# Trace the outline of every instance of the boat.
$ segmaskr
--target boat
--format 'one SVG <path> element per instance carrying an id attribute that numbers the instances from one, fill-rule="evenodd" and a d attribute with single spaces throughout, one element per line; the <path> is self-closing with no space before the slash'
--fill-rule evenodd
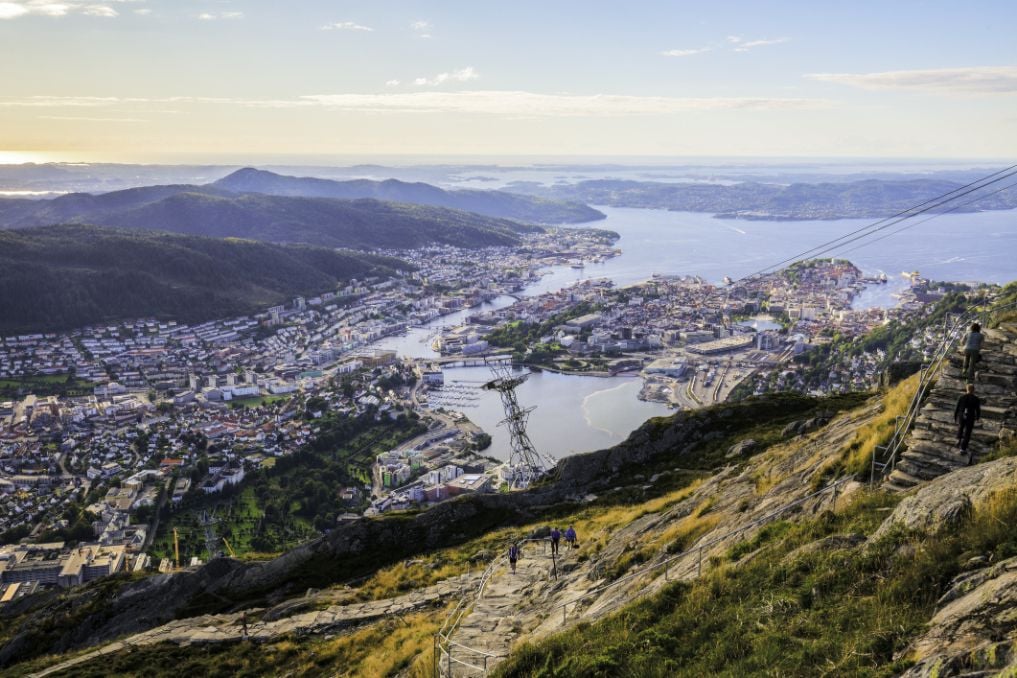
<path id="1" fill-rule="evenodd" d="M 574 269 L 584 269 L 586 265 L 582 262 L 578 262 L 576 263 L 571 264 L 571 268 Z"/>

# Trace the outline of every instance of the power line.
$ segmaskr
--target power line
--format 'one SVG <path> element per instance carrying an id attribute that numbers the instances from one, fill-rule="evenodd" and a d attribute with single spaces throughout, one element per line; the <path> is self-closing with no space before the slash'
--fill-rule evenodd
<path id="1" fill-rule="evenodd" d="M 850 232 L 832 240 L 820 244 L 812 248 L 740 278 L 736 282 L 743 281 L 766 273 L 783 265 L 809 257 L 815 257 L 836 248 L 856 241 L 946 204 L 956 199 L 1017 175 L 1017 163 L 911 207 Z"/>
<path id="2" fill-rule="evenodd" d="M 898 218 L 891 222 L 863 234 L 852 237 L 839 244 L 826 247 L 812 256 L 819 256 L 835 250 L 844 245 L 856 242 L 873 234 L 879 232 L 922 214 L 928 212 L 945 205 L 958 198 L 967 195 L 996 183 L 1017 175 L 1017 171 L 1014 171 L 985 183 L 980 186 L 968 190 L 917 211 L 905 217 Z M 940 216 L 943 212 L 938 212 L 929 219 Z M 843 240 L 842 237 L 837 240 Z"/>
<path id="3" fill-rule="evenodd" d="M 948 214 L 973 203 L 1012 188 L 1017 187 L 1017 181 L 1006 186 L 997 189 L 987 194 L 980 195 L 972 199 L 951 207 L 919 221 L 906 224 L 905 226 L 867 242 L 858 245 L 840 254 L 848 254 L 914 227 L 923 224 L 944 214 Z"/>

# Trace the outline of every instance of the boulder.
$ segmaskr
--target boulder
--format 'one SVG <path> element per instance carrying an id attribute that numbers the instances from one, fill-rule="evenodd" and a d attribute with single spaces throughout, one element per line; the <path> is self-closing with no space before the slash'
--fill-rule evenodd
<path id="1" fill-rule="evenodd" d="M 996 492 L 1013 486 L 1017 481 L 1017 458 L 1010 457 L 961 469 L 935 479 L 919 489 L 916 493 L 905 498 L 885 520 L 871 538 L 877 539 L 896 528 L 934 532 L 961 519 L 972 506 L 976 507 Z"/>
<path id="2" fill-rule="evenodd" d="M 753 450 L 758 447 L 758 443 L 752 439 L 746 439 L 737 443 L 731 447 L 725 456 L 725 458 L 734 458 L 748 455 Z"/>

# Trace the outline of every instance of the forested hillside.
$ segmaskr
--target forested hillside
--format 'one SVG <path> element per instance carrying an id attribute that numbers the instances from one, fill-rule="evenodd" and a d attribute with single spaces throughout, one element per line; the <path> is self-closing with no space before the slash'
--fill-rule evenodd
<path id="1" fill-rule="evenodd" d="M 60 329 L 119 319 L 150 316 L 193 322 L 254 312 L 301 295 L 311 295 L 334 289 L 339 282 L 350 278 L 393 274 L 397 267 L 410 268 L 406 263 L 390 258 L 304 246 L 283 246 L 233 239 L 217 239 L 152 232 L 144 233 L 79 225 L 66 225 L 0 232 L 0 335 Z"/>

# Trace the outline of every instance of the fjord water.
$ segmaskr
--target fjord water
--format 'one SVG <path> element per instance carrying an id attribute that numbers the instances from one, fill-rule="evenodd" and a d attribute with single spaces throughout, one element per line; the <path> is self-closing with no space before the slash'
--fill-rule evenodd
<path id="1" fill-rule="evenodd" d="M 717 284 L 726 276 L 737 278 L 748 275 L 876 222 L 872 219 L 777 221 L 718 219 L 709 214 L 633 208 L 596 207 L 609 218 L 588 225 L 615 231 L 622 235 L 618 243 L 624 255 L 578 271 L 573 269 L 558 270 L 530 289 L 529 294 L 553 290 L 585 277 L 606 277 L 623 286 L 646 279 L 650 273 L 697 275 Z M 868 275 L 884 272 L 891 277 L 915 270 L 933 280 L 1003 282 L 1017 278 L 1017 211 L 995 211 L 966 214 L 946 214 L 918 224 L 927 215 L 888 228 L 873 238 L 850 243 L 825 255 L 850 259 Z M 878 241 L 873 240 L 913 223 L 912 227 Z"/>
<path id="2" fill-rule="evenodd" d="M 661 210 L 598 207 L 608 218 L 590 225 L 619 232 L 618 246 L 624 253 L 601 264 L 589 264 L 581 270 L 558 266 L 524 292 L 529 296 L 556 290 L 585 278 L 608 278 L 620 286 L 644 280 L 654 273 L 702 276 L 712 282 L 744 276 L 871 223 L 876 220 L 760 221 L 717 219 L 708 214 L 673 212 Z M 868 288 L 858 301 L 860 306 L 884 306 L 896 303 L 892 295 L 906 284 L 900 273 L 916 270 L 934 280 L 1004 282 L 1017 278 L 1017 211 L 943 215 L 850 253 L 846 251 L 865 242 L 852 243 L 831 255 L 851 259 L 869 276 L 885 271 L 890 283 Z M 538 449 L 560 456 L 600 449 L 619 443 L 648 418 L 670 413 L 666 406 L 637 400 L 641 380 L 630 376 L 604 378 L 535 372 L 517 393 L 523 407 L 535 406 L 527 429 Z M 476 406 L 460 410 L 493 436 L 489 455 L 505 459 L 511 450 L 506 429 L 497 424 L 505 417 L 496 393 L 482 392 Z M 472 310 L 440 318 L 405 335 L 379 341 L 374 346 L 395 349 L 403 356 L 434 357 L 428 340 L 439 327 L 461 323 Z M 490 376 L 485 368 L 446 369 L 446 380 L 481 381 Z M 483 308 L 501 308 L 514 301 L 502 296 Z"/>

